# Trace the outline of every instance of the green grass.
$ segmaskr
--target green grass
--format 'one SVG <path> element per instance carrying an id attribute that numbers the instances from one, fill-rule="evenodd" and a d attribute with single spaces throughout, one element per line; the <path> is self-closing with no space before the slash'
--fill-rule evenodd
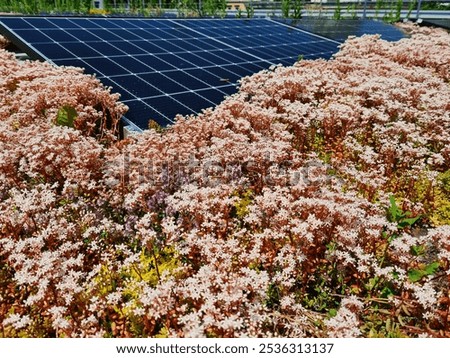
<path id="1" fill-rule="evenodd" d="M 48 13 L 63 13 L 67 12 L 74 13 L 88 13 L 91 7 L 91 0 L 18 0 L 0 0 L 0 11 L 7 12 L 31 14 Z"/>

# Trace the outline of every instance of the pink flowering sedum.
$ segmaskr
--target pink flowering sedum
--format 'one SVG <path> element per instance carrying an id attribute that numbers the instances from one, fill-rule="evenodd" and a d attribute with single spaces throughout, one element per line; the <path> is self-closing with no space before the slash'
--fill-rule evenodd
<path id="1" fill-rule="evenodd" d="M 4 48 L 7 47 L 8 43 L 9 43 L 7 39 L 4 37 L 0 35 L 0 48 Z"/>
<path id="2" fill-rule="evenodd" d="M 8 52 L 0 52 L 0 149 L 0 276 L 0 324 L 2 336 L 61 337 L 354 337 L 449 337 L 450 223 L 450 85 L 450 35 L 442 31 L 430 30 L 392 44 L 372 35 L 349 39 L 331 61 L 301 61 L 290 67 L 275 67 L 243 79 L 238 93 L 196 116 L 181 118 L 167 130 L 151 129 L 134 138 L 117 141 L 117 123 L 126 108 L 93 77 L 85 76 L 75 68 L 54 68 L 47 64 L 15 61 Z"/>

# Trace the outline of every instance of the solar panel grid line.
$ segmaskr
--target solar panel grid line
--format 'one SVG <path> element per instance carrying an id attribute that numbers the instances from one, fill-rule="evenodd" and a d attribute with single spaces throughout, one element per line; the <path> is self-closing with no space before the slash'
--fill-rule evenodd
<path id="1" fill-rule="evenodd" d="M 134 57 L 130 55 L 125 55 L 121 56 L 117 55 L 118 56 L 110 56 L 108 57 L 115 60 L 113 61 L 124 67 L 130 72 L 137 75 L 140 73 L 143 73 L 148 72 L 154 70 L 144 62 L 139 59 Z"/>
<path id="2" fill-rule="evenodd" d="M 170 95 L 166 94 L 165 95 L 152 97 L 142 100 L 147 106 L 152 108 L 166 120 L 170 123 L 174 123 L 173 119 L 177 114 L 181 114 L 177 111 L 174 111 L 170 116 L 163 112 L 157 109 L 161 107 L 161 103 L 174 103 L 181 107 L 189 110 L 189 114 L 199 113 L 199 110 L 194 110 L 185 104 L 187 102 L 178 100 L 177 97 L 184 96 L 189 94 L 196 97 L 196 103 L 201 98 L 205 104 L 202 109 L 214 106 L 218 102 L 209 100 L 207 96 L 202 94 L 202 92 L 210 92 L 215 89 L 202 89 L 198 91 L 188 91 L 171 94 Z M 218 94 L 223 100 L 224 92 L 220 91 L 216 91 L 216 98 Z M 152 103 L 156 103 L 158 105 L 153 105 Z M 170 108 L 166 109 L 170 111 Z"/>
<path id="3" fill-rule="evenodd" d="M 161 115 L 171 124 L 175 122 L 175 118 L 176 114 L 181 113 L 185 111 L 193 113 L 192 109 L 186 106 L 180 101 L 174 98 L 173 99 L 173 95 L 166 95 L 159 97 L 155 98 L 143 99 L 142 100 L 147 106 L 155 110 L 155 112 Z M 155 120 L 152 112 L 152 114 L 147 115 L 146 121 Z M 178 109 L 174 113 L 173 111 L 174 107 Z"/>
<path id="4" fill-rule="evenodd" d="M 68 36 L 74 38 L 67 31 L 66 29 L 57 26 L 51 23 L 44 19 L 34 18 L 23 18 L 24 21 L 32 26 L 32 31 L 36 31 L 36 30 L 43 33 L 44 30 L 51 31 L 51 30 L 55 30 L 62 31 L 68 35 Z M 39 20 L 45 20 L 48 27 L 43 27 L 37 28 L 35 25 L 36 22 L 42 22 Z M 50 41 L 54 41 L 54 39 L 47 36 L 48 40 Z M 80 30 L 79 26 L 78 28 L 72 29 L 73 30 Z"/>
<path id="5" fill-rule="evenodd" d="M 153 96 L 141 97 L 141 101 L 145 102 L 146 100 L 153 99 L 164 99 L 168 95 L 162 92 L 161 93 Z M 177 95 L 188 93 L 195 93 L 197 92 L 189 89 L 186 86 L 184 91 L 173 92 L 169 94 L 173 97 Z M 174 98 L 174 100 L 179 105 L 186 108 L 193 113 L 197 111 L 184 103 L 179 101 Z M 199 93 L 196 94 L 208 104 L 208 108 L 216 104 L 207 98 L 203 96 Z M 173 124 L 173 120 L 159 111 L 154 107 L 152 108 L 156 111 L 168 121 Z M 141 80 L 147 83 L 148 85 L 153 86 L 150 82 L 146 80 L 141 78 Z M 122 102 L 126 104 L 134 100 L 124 100 L 125 101 Z M 112 78 L 111 80 L 115 82 L 118 86 L 123 87 L 119 84 Z M 171 81 L 170 77 L 166 77 L 166 81 Z M 223 96 L 227 95 L 227 92 L 222 92 Z M 220 86 L 216 88 L 220 91 Z M 205 88 L 200 89 L 204 90 Z"/>
<path id="6" fill-rule="evenodd" d="M 189 87 L 185 86 L 178 82 L 173 81 L 171 78 L 160 72 L 152 72 L 139 76 L 143 81 L 155 87 L 159 90 L 164 93 L 170 93 L 170 94 L 188 91 L 191 90 Z M 152 96 L 139 96 L 144 99 L 150 97 L 154 97 Z M 173 90 L 173 88 L 177 88 L 176 85 L 180 88 L 177 90 Z M 150 80 L 153 79 L 154 81 Z"/>
<path id="7" fill-rule="evenodd" d="M 101 78 L 102 82 L 106 85 L 105 86 L 113 88 L 116 92 L 118 88 L 121 96 L 121 102 L 125 103 L 125 104 L 135 98 L 135 96 L 132 92 L 132 89 L 129 89 L 120 84 L 116 79 L 112 78 Z"/>
<path id="8" fill-rule="evenodd" d="M 146 101 L 156 99 L 154 100 L 163 99 L 169 96 L 168 94 L 162 94 L 162 95 L 144 98 L 138 98 L 137 100 L 142 103 L 146 106 L 150 108 L 150 109 L 169 123 L 174 123 L 174 118 L 164 113 L 159 109 L 158 110 L 158 106 L 153 106 L 149 105 Z M 195 110 L 192 109 L 188 107 L 183 103 L 175 99 L 174 100 L 178 106 L 183 108 L 186 110 L 190 111 L 191 113 L 195 113 Z M 136 99 L 132 99 L 128 101 L 121 101 L 125 104 L 128 105 L 135 101 L 136 101 Z M 151 113 L 147 113 L 147 120 L 152 119 L 153 119 Z M 141 118 L 141 120 L 145 120 L 145 118 Z M 170 94 L 171 97 L 174 94 Z M 186 92 L 181 92 L 184 93 Z M 211 106 L 213 105 L 212 103 Z"/>
<path id="9" fill-rule="evenodd" d="M 134 99 L 127 102 L 122 102 L 128 105 L 133 104 L 133 108 L 136 105 L 132 102 L 140 102 L 141 106 L 147 109 L 144 113 L 140 114 L 141 118 L 140 117 L 140 122 L 146 121 L 148 123 L 149 120 L 154 120 L 161 119 L 166 122 L 166 124 L 174 124 L 174 119 L 167 115 L 163 113 L 159 107 L 150 105 L 144 99 L 138 98 L 139 99 Z M 124 116 L 127 122 L 131 122 L 133 123 L 136 121 L 131 120 L 126 116 Z M 178 102 L 180 106 L 186 110 L 190 110 L 182 104 Z M 140 130 L 144 129 L 143 128 L 141 123 Z M 138 115 L 139 113 L 135 114 Z"/>
<path id="10" fill-rule="evenodd" d="M 86 41 L 83 43 L 81 43 L 74 38 L 74 41 L 70 40 L 71 41 L 63 41 L 63 43 L 73 43 L 73 46 L 78 46 L 82 45 L 83 48 L 91 51 L 91 55 L 80 56 L 80 55 L 73 52 L 67 49 L 64 49 L 68 52 L 71 53 L 73 58 L 82 60 L 84 58 L 90 58 L 105 57 L 100 53 L 92 46 L 88 44 L 91 41 Z M 73 38 L 68 29 L 61 28 L 57 28 L 57 30 L 62 32 L 69 36 L 69 38 Z M 91 34 L 99 43 L 103 42 L 108 43 L 100 37 L 96 35 L 91 33 Z M 45 43 L 52 44 L 56 42 L 53 39 L 49 38 L 50 41 Z M 48 59 L 49 59 L 49 56 L 43 56 Z M 55 26 L 50 29 L 55 29 Z M 38 42 L 36 43 L 42 45 L 42 44 Z M 26 21 L 30 23 L 30 21 L 24 20 Z M 83 30 L 88 32 L 88 30 Z M 119 50 L 121 49 L 116 48 Z M 37 30 L 42 31 L 43 30 Z M 55 61 L 52 62 L 55 63 Z"/>
<path id="11" fill-rule="evenodd" d="M 185 60 L 191 63 L 195 64 L 194 68 L 205 68 L 217 66 L 218 65 L 210 60 L 207 55 L 209 53 L 206 51 L 187 51 L 189 52 L 177 53 L 173 53 L 178 56 L 182 56 Z"/>
<path id="12" fill-rule="evenodd" d="M 196 89 L 213 87 L 219 87 L 217 86 L 212 86 L 206 82 L 205 82 L 201 79 L 197 78 L 189 73 L 184 71 L 180 71 L 180 73 L 186 76 L 185 78 L 186 78 L 190 85 L 188 88 L 191 90 L 196 90 Z M 166 75 L 167 75 L 169 71 L 165 71 L 167 72 L 161 72 L 161 74 Z M 196 81 L 197 83 L 202 86 L 196 88 L 196 84 L 195 86 Z M 168 78 L 171 78 L 169 75 Z"/>
<path id="13" fill-rule="evenodd" d="M 211 62 L 206 59 L 203 60 L 208 61 L 211 65 L 202 67 L 200 67 L 194 66 L 185 68 L 180 70 L 181 73 L 188 70 L 197 68 L 201 68 L 209 72 L 214 69 L 223 68 L 231 64 L 235 64 L 240 67 L 241 64 L 246 64 L 250 63 L 248 62 L 243 61 L 242 63 L 236 63 L 228 61 L 220 65 L 215 64 Z M 204 54 L 208 54 L 208 57 L 214 56 L 216 58 L 220 58 L 216 55 L 212 54 L 208 52 Z M 234 73 L 235 76 L 238 76 L 238 73 Z M 167 71 L 161 71 L 163 73 Z"/>
<path id="14" fill-rule="evenodd" d="M 299 32 L 305 33 L 309 35 L 313 35 L 314 36 L 322 39 L 326 41 L 334 42 L 337 45 L 341 45 L 341 42 L 337 41 L 321 35 L 311 32 L 309 32 L 300 28 L 296 27 L 290 26 L 289 25 L 272 19 L 268 19 L 268 21 L 270 21 L 295 30 Z"/>
<path id="15" fill-rule="evenodd" d="M 220 87 L 213 87 L 209 88 L 203 88 L 199 90 L 188 90 L 170 93 L 170 95 L 181 95 L 189 93 L 191 93 L 195 94 L 209 102 L 210 102 L 211 105 L 215 105 L 215 103 L 210 101 L 205 97 L 199 94 L 199 92 L 206 90 L 212 89 L 216 89 L 220 91 Z M 150 99 L 156 99 L 165 97 L 169 94 L 163 93 L 157 95 L 145 97 L 143 97 L 139 98 L 143 101 Z M 224 96 L 227 93 L 223 92 Z M 184 104 L 184 106 L 188 107 L 188 106 Z"/>
<path id="16" fill-rule="evenodd" d="M 142 54 L 136 55 L 133 57 L 138 59 L 137 60 L 143 63 L 148 67 L 152 69 L 152 72 L 161 72 L 169 70 L 173 70 L 177 68 L 168 62 L 160 58 L 159 55 L 156 55 L 148 53 L 146 54 Z"/>
<path id="17" fill-rule="evenodd" d="M 192 66 L 185 69 L 186 70 L 200 68 L 208 69 L 212 69 L 218 67 L 216 64 L 215 66 L 213 62 L 209 62 L 210 64 L 210 66 L 201 67 L 195 66 L 193 63 Z M 195 77 L 188 74 L 193 80 L 197 80 L 203 82 L 201 79 L 196 79 Z M 157 72 L 164 73 L 171 72 L 174 70 L 168 70 L 164 71 L 159 71 Z M 186 72 L 183 70 L 179 70 L 179 72 L 184 73 Z M 205 82 L 204 84 L 208 86 L 210 86 L 211 85 Z"/>
<path id="18" fill-rule="evenodd" d="M 148 104 L 142 99 L 138 99 L 138 101 L 142 103 L 143 106 L 148 108 L 152 110 L 155 115 L 156 113 L 156 117 L 159 116 L 163 118 L 170 123 L 174 123 L 174 121 L 159 110 L 158 107 L 152 106 L 151 106 Z M 148 122 L 149 121 L 154 118 L 148 118 Z M 131 120 L 130 122 L 132 122 Z M 125 117 L 126 119 L 126 116 Z"/>
<path id="19" fill-rule="evenodd" d="M 78 32 L 78 38 L 82 40 L 86 43 L 92 43 L 93 41 L 98 42 L 102 42 L 100 41 L 106 42 L 103 38 L 98 36 L 90 31 L 84 28 L 84 33 L 89 34 L 90 38 L 86 37 L 80 36 L 81 32 Z M 140 38 L 135 36 L 136 35 L 126 29 L 120 29 L 127 32 L 122 32 L 122 34 L 126 33 L 130 34 L 131 38 L 125 38 L 125 41 L 129 41 L 134 46 L 134 40 L 138 40 Z M 116 42 L 120 43 L 122 40 L 113 33 L 110 29 L 106 29 L 105 32 L 116 37 L 118 40 L 112 40 L 107 43 L 112 44 Z M 59 29 L 67 33 L 67 35 L 73 38 L 68 30 Z M 164 53 L 165 51 L 163 48 L 159 47 L 161 51 L 159 52 Z M 74 29 L 68 29 L 74 31 L 72 30 L 79 31 Z M 150 33 L 146 32 L 146 36 Z M 93 28 L 97 31 L 99 29 Z M 182 51 L 181 47 L 178 49 Z M 78 26 L 77 29 L 81 29 Z M 151 42 L 146 41 L 149 43 Z M 89 47 L 93 48 L 92 46 Z"/>
<path id="20" fill-rule="evenodd" d="M 175 102 L 182 108 L 184 107 L 186 109 L 192 113 L 195 113 L 195 110 L 189 107 L 189 106 L 173 97 L 175 96 L 174 95 L 180 94 L 185 92 L 178 92 L 180 93 L 176 93 L 166 94 L 162 96 L 157 97 L 153 97 L 145 99 L 143 99 L 144 102 L 150 100 L 148 99 L 153 99 L 160 100 L 169 99 Z M 171 118 L 166 115 L 165 116 L 171 123 L 175 123 L 174 116 L 172 117 Z"/>
<path id="21" fill-rule="evenodd" d="M 232 86 L 236 87 L 236 84 L 231 77 L 234 76 L 236 81 L 240 76 L 234 71 L 229 68 L 229 66 L 217 66 L 213 68 L 204 68 L 188 69 L 183 72 L 187 72 L 186 73 L 207 84 L 209 86 L 206 88 L 217 88 L 222 89 L 223 87 Z"/>
<path id="22" fill-rule="evenodd" d="M 242 51 L 237 47 L 230 45 L 224 42 L 219 39 L 212 37 L 209 35 L 207 35 L 207 37 L 218 42 L 223 45 L 223 46 L 228 48 L 230 47 L 238 51 Z M 255 60 L 263 60 L 263 59 L 253 55 L 254 58 L 255 56 Z M 196 30 L 192 30 L 199 33 L 200 36 L 201 34 L 202 33 Z M 170 20 L 168 21 L 172 21 L 174 20 Z M 181 21 L 180 24 L 182 23 Z M 187 26 L 186 28 L 188 28 Z M 251 53 L 250 55 L 252 55 Z"/>

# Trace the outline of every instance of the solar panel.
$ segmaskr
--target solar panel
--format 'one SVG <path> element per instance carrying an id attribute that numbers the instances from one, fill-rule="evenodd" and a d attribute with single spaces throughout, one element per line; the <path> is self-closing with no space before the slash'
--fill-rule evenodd
<path id="1" fill-rule="evenodd" d="M 103 83 L 122 95 L 121 100 L 131 108 L 124 119 L 140 128 L 146 128 L 149 119 L 153 119 L 163 126 L 172 123 L 176 114 L 186 115 L 199 112 L 204 108 L 216 105 L 228 95 L 235 93 L 238 79 L 275 64 L 292 65 L 301 54 L 305 59 L 328 58 L 337 51 L 339 42 L 314 34 L 303 29 L 269 19 L 168 19 L 122 18 L 44 17 L 0 17 L 0 26 L 6 36 L 26 48 L 26 52 L 41 59 L 50 61 L 57 65 L 67 65 L 85 68 L 85 72 L 95 74 Z"/>
<path id="2" fill-rule="evenodd" d="M 305 17 L 299 20 L 285 19 L 277 19 L 281 22 L 297 28 L 317 34 L 343 43 L 349 36 L 361 36 L 365 34 L 377 34 L 381 35 L 381 38 L 388 41 L 395 41 L 399 40 L 405 36 L 403 32 L 398 28 L 385 22 L 372 19 L 339 19 L 339 20 L 316 17 Z"/>
<path id="3" fill-rule="evenodd" d="M 450 18 L 440 18 L 438 19 L 421 19 L 421 21 L 418 21 L 419 24 L 425 26 L 429 26 L 440 27 L 445 29 L 450 30 Z"/>

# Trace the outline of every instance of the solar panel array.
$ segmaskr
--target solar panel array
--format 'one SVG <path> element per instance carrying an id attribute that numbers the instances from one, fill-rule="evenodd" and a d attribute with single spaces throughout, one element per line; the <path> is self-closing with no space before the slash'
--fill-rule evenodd
<path id="1" fill-rule="evenodd" d="M 172 123 L 175 116 L 197 113 L 222 101 L 225 96 L 235 93 L 238 79 L 276 64 L 291 65 L 301 56 L 305 59 L 330 58 L 337 50 L 342 38 L 331 39 L 315 34 L 296 24 L 266 19 L 172 19 L 69 17 L 0 17 L 0 30 L 30 54 L 58 65 L 83 67 L 86 73 L 95 74 L 106 85 L 121 94 L 121 101 L 130 106 L 125 121 L 143 129 L 147 127 L 149 119 L 154 120 L 163 126 Z"/>
<path id="2" fill-rule="evenodd" d="M 382 39 L 389 41 L 398 41 L 406 35 L 398 28 L 381 21 L 370 19 L 325 19 L 318 17 L 306 17 L 299 20 L 285 19 L 279 20 L 282 22 L 296 27 L 343 43 L 349 36 L 361 36 L 367 34 L 379 34 Z"/>
<path id="3" fill-rule="evenodd" d="M 241 77 L 250 75 L 273 64 L 291 65 L 301 54 L 305 58 L 330 57 L 337 49 L 336 42 L 265 19 L 242 20 L 238 19 L 176 19 L 45 17 L 1 17 L 0 21 L 7 32 L 36 56 L 56 64 L 83 67 L 87 73 L 94 74 L 105 84 L 121 94 L 121 100 L 130 107 L 126 118 L 141 128 L 145 128 L 150 118 L 162 125 L 171 123 L 176 114 L 192 114 L 219 103 L 225 96 L 236 92 L 236 83 Z"/>

